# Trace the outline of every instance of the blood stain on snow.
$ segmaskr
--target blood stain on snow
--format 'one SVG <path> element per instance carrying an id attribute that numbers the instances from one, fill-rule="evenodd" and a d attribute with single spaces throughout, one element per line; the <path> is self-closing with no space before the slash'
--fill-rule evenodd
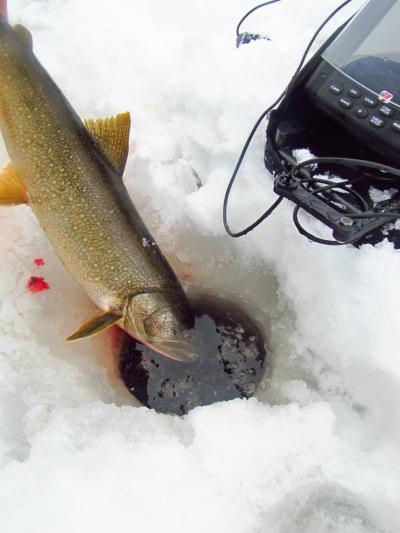
<path id="1" fill-rule="evenodd" d="M 45 264 L 45 262 L 43 258 L 38 258 L 34 260 L 34 264 L 39 267 L 44 266 Z"/>
<path id="2" fill-rule="evenodd" d="M 45 291 L 50 289 L 50 287 L 43 277 L 40 277 L 32 276 L 28 281 L 27 287 L 29 291 L 33 293 L 37 293 Z"/>

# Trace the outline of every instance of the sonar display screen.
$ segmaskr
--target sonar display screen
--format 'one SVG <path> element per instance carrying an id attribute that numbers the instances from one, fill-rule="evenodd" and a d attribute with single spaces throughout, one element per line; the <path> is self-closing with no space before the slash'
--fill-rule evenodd
<path id="1" fill-rule="evenodd" d="M 378 2 L 371 1 L 355 18 L 341 35 L 328 47 L 323 56 L 327 61 L 362 85 L 378 94 L 384 91 L 390 93 L 394 102 L 400 105 L 400 41 L 399 36 L 400 0 L 379 0 Z"/>

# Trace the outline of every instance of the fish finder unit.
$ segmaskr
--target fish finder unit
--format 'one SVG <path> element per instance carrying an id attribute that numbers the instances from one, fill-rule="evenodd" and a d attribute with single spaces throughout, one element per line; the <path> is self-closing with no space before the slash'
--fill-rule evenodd
<path id="1" fill-rule="evenodd" d="M 309 233 L 300 225 L 298 215 L 299 208 L 306 210 L 332 229 L 334 241 L 315 240 L 325 243 L 348 243 L 377 242 L 390 233 L 390 227 L 400 215 L 400 42 L 398 35 L 398 23 L 400 19 L 400 0 L 370 0 L 356 15 L 330 38 L 298 75 L 279 107 L 271 115 L 268 127 L 265 160 L 267 168 L 276 174 L 274 189 L 276 193 L 297 203 L 293 219 L 299 231 L 310 238 Z M 297 148 L 307 148 L 315 156 L 314 163 L 318 167 L 298 165 L 293 152 Z M 376 194 L 389 189 L 391 193 Z M 324 176 L 316 179 L 315 172 Z"/>
<path id="2" fill-rule="evenodd" d="M 283 197 L 296 203 L 293 215 L 294 222 L 300 233 L 322 244 L 375 243 L 388 236 L 400 247 L 400 231 L 396 229 L 395 222 L 400 216 L 400 41 L 399 36 L 400 0 L 370 0 L 331 36 L 304 67 L 299 69 L 278 102 L 279 106 L 267 110 L 261 118 L 269 113 L 265 159 L 266 168 L 275 175 L 274 190 L 279 196 L 278 200 L 258 221 L 242 232 L 231 235 L 238 236 L 245 234 L 268 216 Z M 299 209 L 305 210 L 331 228 L 334 240 L 321 239 L 309 233 L 299 222 Z M 312 156 L 306 161 L 299 161 L 296 149 L 308 149 Z M 340 9 L 352 1 L 341 4 L 320 28 Z M 224 222 L 226 222 L 226 201 L 224 207 Z"/>
<path id="3" fill-rule="evenodd" d="M 365 7 L 319 56 L 318 64 L 307 77 L 304 86 L 304 95 L 309 103 L 338 123 L 358 140 L 393 163 L 398 164 L 400 160 L 400 44 L 399 36 L 400 2 L 396 0 L 375 0 L 369 2 Z"/>

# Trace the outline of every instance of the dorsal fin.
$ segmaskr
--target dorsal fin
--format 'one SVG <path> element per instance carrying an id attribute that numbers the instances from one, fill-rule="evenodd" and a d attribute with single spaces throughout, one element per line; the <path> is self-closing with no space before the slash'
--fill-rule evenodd
<path id="1" fill-rule="evenodd" d="M 102 149 L 105 154 L 118 172 L 122 175 L 125 167 L 129 149 L 129 137 L 131 121 L 130 112 L 125 112 L 114 117 L 94 120 L 92 119 L 86 119 L 84 123 L 87 129 Z"/>

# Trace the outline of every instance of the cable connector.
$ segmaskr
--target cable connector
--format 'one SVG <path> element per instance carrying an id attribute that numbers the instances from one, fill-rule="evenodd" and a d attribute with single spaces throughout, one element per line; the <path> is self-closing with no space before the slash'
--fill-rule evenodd
<path id="1" fill-rule="evenodd" d="M 251 41 L 262 40 L 266 40 L 271 41 L 270 37 L 261 34 L 248 32 L 238 33 L 236 40 L 236 47 L 238 48 L 243 44 L 247 44 L 251 42 Z"/>
<path id="2" fill-rule="evenodd" d="M 275 181 L 275 185 L 276 187 L 285 189 L 289 191 L 293 191 L 297 189 L 299 185 L 299 181 L 296 177 L 284 172 L 276 176 Z"/>

